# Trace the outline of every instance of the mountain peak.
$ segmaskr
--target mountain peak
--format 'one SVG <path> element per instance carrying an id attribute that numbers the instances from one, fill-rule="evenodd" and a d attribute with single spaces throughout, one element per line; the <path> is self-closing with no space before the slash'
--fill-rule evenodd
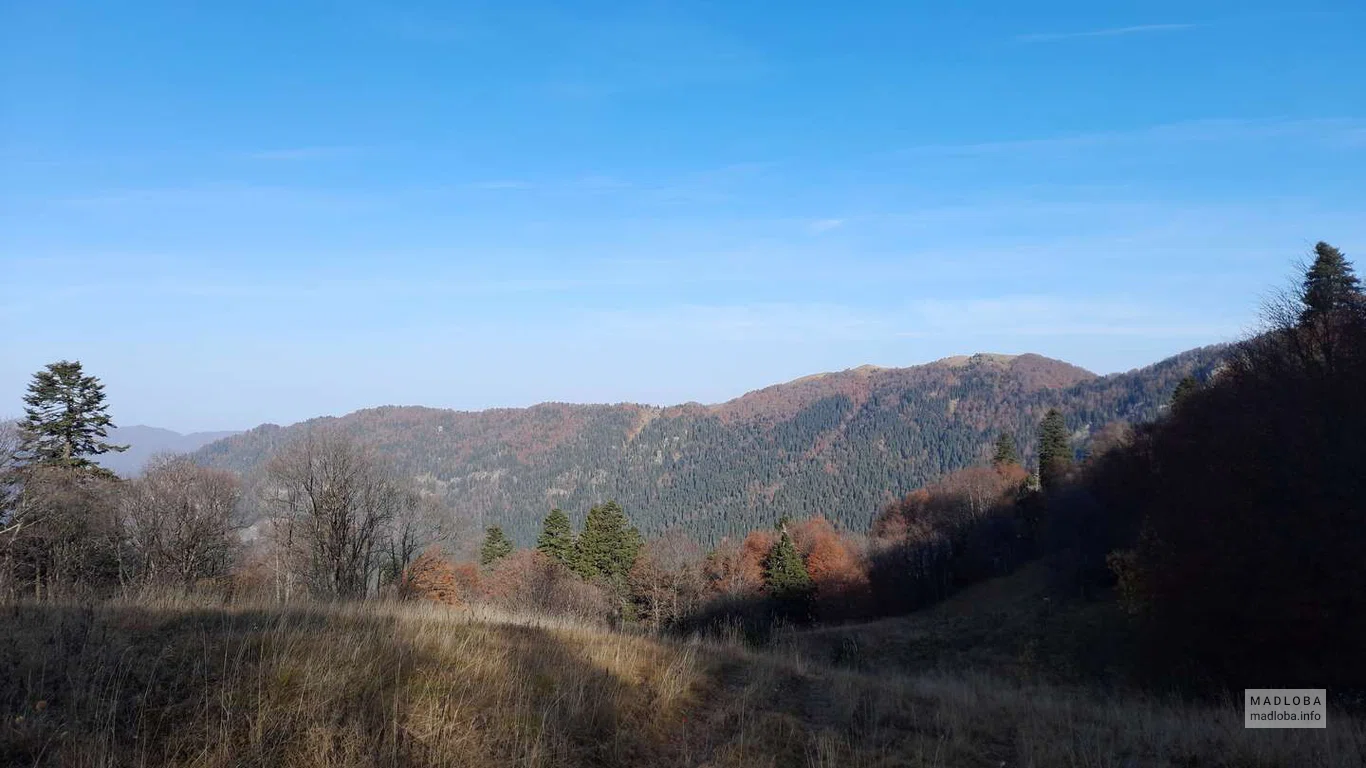
<path id="1" fill-rule="evenodd" d="M 969 355 L 960 355 L 947 357 L 930 363 L 930 365 L 941 365 L 951 367 L 962 367 L 975 364 L 992 363 L 1007 365 L 1023 355 L 1018 355 L 984 352 L 980 352 Z"/>

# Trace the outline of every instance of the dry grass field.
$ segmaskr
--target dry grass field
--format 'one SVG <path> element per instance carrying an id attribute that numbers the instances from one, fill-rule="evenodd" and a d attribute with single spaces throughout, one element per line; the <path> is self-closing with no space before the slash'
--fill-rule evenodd
<path id="1" fill-rule="evenodd" d="M 905 664 L 888 670 L 828 663 L 816 650 L 825 646 L 789 640 L 763 652 L 723 642 L 664 640 L 534 617 L 502 615 L 490 611 L 390 604 L 284 608 L 106 605 L 91 607 L 36 605 L 5 606 L 0 623 L 0 766 L 960 766 L 1200 766 L 1359 766 L 1366 763 L 1366 723 L 1332 711 L 1327 731 L 1247 731 L 1242 728 L 1241 702 L 1205 707 L 995 676 L 983 671 L 916 671 Z"/>
<path id="2" fill-rule="evenodd" d="M 1009 575 L 969 586 L 934 606 L 900 617 L 785 633 L 775 643 L 803 656 L 844 668 L 881 675 L 890 671 L 914 675 L 933 673 L 956 674 L 968 669 L 1023 684 L 1042 683 L 1072 686 L 1123 688 L 1131 685 L 1131 671 L 1113 662 L 1133 656 L 1136 631 L 1111 595 L 1092 601 L 1060 601 L 1048 585 L 1047 566 L 1036 561 Z"/>

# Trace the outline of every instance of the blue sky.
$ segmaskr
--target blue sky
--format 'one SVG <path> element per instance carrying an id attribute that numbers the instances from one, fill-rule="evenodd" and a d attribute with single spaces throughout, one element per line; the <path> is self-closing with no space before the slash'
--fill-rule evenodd
<path id="1" fill-rule="evenodd" d="M 1254 327 L 1259 304 L 1319 238 L 1359 257 L 1366 249 L 1366 10 L 1359 2 L 587 3 L 254 2 L 215 3 L 0 0 L 0 412 L 18 413 L 26 379 L 46 361 L 75 357 L 106 382 L 116 423 L 195 429 L 242 428 L 391 403 L 473 408 L 564 401 L 714 402 L 792 377 L 864 364 L 907 365 L 972 351 L 1041 352 L 1105 373 L 1140 366 L 1189 347 L 1236 338 Z"/>

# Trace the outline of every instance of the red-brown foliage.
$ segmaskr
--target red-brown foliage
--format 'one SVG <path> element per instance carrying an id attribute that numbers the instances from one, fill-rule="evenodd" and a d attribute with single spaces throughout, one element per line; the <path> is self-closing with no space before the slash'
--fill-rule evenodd
<path id="1" fill-rule="evenodd" d="M 871 533 L 876 541 L 900 541 L 913 537 L 913 521 L 919 521 L 927 516 L 922 511 L 927 508 L 931 499 L 930 491 L 923 487 L 908 494 L 900 500 L 888 504 L 874 521 Z"/>
<path id="2" fill-rule="evenodd" d="M 738 596 L 759 594 L 763 586 L 763 561 L 778 538 L 777 532 L 771 529 L 761 529 L 750 532 L 742 542 L 736 543 L 733 539 L 723 538 L 705 561 L 703 572 L 711 591 L 719 595 Z"/>
<path id="3" fill-rule="evenodd" d="M 764 581 L 764 561 L 780 537 L 777 531 L 768 528 L 751 531 L 740 546 L 739 571 L 742 582 L 747 588 L 758 590 L 762 588 Z"/>
<path id="4" fill-rule="evenodd" d="M 920 540 L 982 518 L 1004 503 L 1011 501 L 1029 474 L 1017 465 L 1004 465 L 999 467 L 970 467 L 953 473 L 888 505 L 874 522 L 873 534 L 878 540 L 895 541 L 907 539 Z"/>
<path id="5" fill-rule="evenodd" d="M 462 562 L 454 564 L 453 568 L 455 581 L 460 594 L 472 597 L 482 595 L 483 589 L 480 576 L 479 567 L 474 562 Z"/>
<path id="6" fill-rule="evenodd" d="M 420 599 L 448 605 L 457 605 L 463 602 L 455 566 L 445 558 L 439 548 L 432 547 L 423 552 L 404 570 L 400 582 L 400 594 L 409 599 Z"/>
<path id="7" fill-rule="evenodd" d="M 820 618 L 827 620 L 856 616 L 866 610 L 869 592 L 867 565 L 858 548 L 848 537 L 840 534 L 823 516 L 799 522 L 790 527 L 794 542 L 804 559 L 807 571 L 815 588 L 816 611 Z"/>
<path id="8" fill-rule="evenodd" d="M 585 582 L 560 563 L 535 550 L 519 550 L 497 561 L 487 572 L 482 581 L 484 598 L 495 605 L 512 610 L 527 611 L 571 616 L 590 621 L 607 622 L 616 615 L 617 608 L 613 596 L 603 587 Z"/>
<path id="9" fill-rule="evenodd" d="M 1026 353 L 1013 358 L 1009 363 L 1010 372 L 1017 378 L 1022 389 L 1026 391 L 1035 391 L 1041 389 L 1061 389 L 1097 378 L 1095 374 L 1087 370 L 1062 361 L 1052 359 L 1035 354 Z"/>
<path id="10" fill-rule="evenodd" d="M 965 372 L 986 373 L 1009 378 L 1021 391 L 1031 392 L 1043 389 L 1060 389 L 1097 378 L 1095 374 L 1067 363 L 1032 354 L 1018 356 L 986 355 L 946 359 L 925 365 L 908 368 L 882 368 L 867 366 L 841 371 L 814 375 L 757 390 L 725 403 L 709 408 L 726 423 L 749 422 L 772 424 L 781 422 L 821 399 L 834 396 L 847 396 L 855 406 L 861 405 L 875 392 L 906 388 L 947 388 L 958 382 Z M 985 425 L 995 414 L 977 413 L 962 413 L 971 423 Z"/>

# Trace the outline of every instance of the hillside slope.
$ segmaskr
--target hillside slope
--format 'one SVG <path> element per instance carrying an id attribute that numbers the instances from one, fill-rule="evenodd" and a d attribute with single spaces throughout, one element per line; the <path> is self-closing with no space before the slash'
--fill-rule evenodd
<path id="1" fill-rule="evenodd" d="M 673 641 L 541 619 L 397 605 L 223 608 L 22 604 L 0 617 L 0 764 L 32 766 L 474 766 L 981 766 L 1360 766 L 1366 744 L 1366 723 L 1333 709 L 1328 730 L 1244 730 L 1240 701 L 1208 706 L 1184 705 L 1130 692 L 1111 693 L 1000 680 L 979 672 L 913 674 L 843 670 L 791 653 L 764 653 L 719 643 Z"/>
<path id="2" fill-rule="evenodd" d="M 1138 685 L 1133 664 L 1137 634 L 1132 621 L 1111 595 L 1088 601 L 1063 599 L 1049 582 L 1048 564 L 1037 560 L 1015 572 L 968 586 L 935 605 L 906 615 L 856 623 L 787 631 L 777 642 L 806 657 L 833 665 L 876 674 L 960 674 L 967 669 L 1020 683 L 1043 682 L 1064 685 L 1085 685 L 1099 681 L 1112 686 Z"/>
<path id="3" fill-rule="evenodd" d="M 252 474 L 276 449 L 316 425 L 331 424 L 375 444 L 403 471 L 446 495 L 456 514 L 479 525 L 499 523 L 523 545 L 531 542 L 547 509 L 559 505 L 578 520 L 594 502 L 617 498 L 647 534 L 678 525 L 705 542 L 770 524 L 779 516 L 824 515 L 854 530 L 865 530 L 883 503 L 949 471 L 983 460 L 999 431 L 1013 431 L 1027 457 L 1032 450 L 1037 424 L 1048 407 L 1062 407 L 1079 439 L 1114 419 L 1139 420 L 1154 417 L 1179 379 L 1193 370 L 1209 371 L 1219 360 L 1220 347 L 1194 350 L 1130 373 L 1099 377 L 1073 365 L 1035 355 L 973 355 L 907 368 L 864 367 L 804 378 L 752 392 L 724 404 L 675 406 L 542 404 L 529 408 L 465 412 L 419 407 L 381 407 L 284 427 L 266 425 L 207 446 L 194 454 L 201 463 Z"/>

